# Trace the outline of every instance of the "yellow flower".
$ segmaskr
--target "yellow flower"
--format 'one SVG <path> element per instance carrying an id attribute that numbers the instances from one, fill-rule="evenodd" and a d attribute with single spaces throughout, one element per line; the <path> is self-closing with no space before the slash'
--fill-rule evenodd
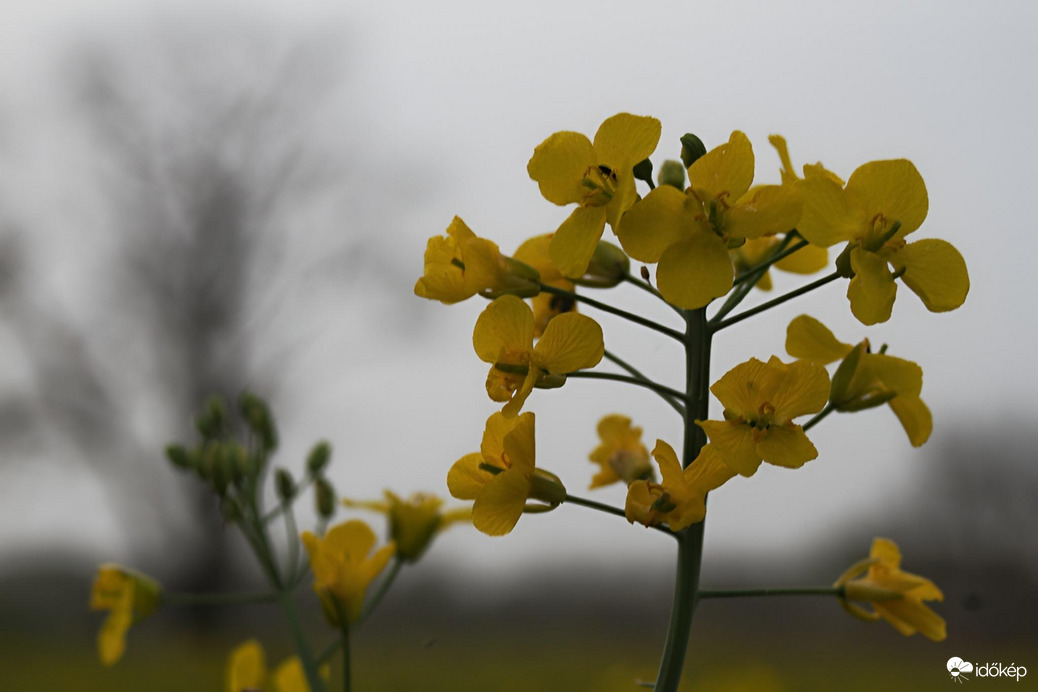
<path id="1" fill-rule="evenodd" d="M 321 600 L 326 617 L 333 626 L 341 627 L 340 610 L 346 617 L 348 622 L 355 622 L 361 615 L 366 588 L 384 568 L 395 551 L 395 545 L 391 543 L 370 554 L 376 542 L 376 536 L 364 521 L 352 520 L 333 526 L 322 539 L 308 531 L 301 534 L 302 541 L 308 552 L 310 563 L 314 576 L 314 588 Z"/>
<path id="2" fill-rule="evenodd" d="M 558 477 L 551 473 L 535 467 L 535 419 L 533 413 L 528 412 L 516 417 L 507 417 L 498 411 L 487 420 L 480 452 L 467 455 L 455 462 L 448 474 L 447 483 L 452 497 L 463 500 L 474 500 L 472 511 L 473 523 L 478 530 L 492 536 L 505 535 L 511 531 L 524 511 L 544 511 L 552 509 L 564 500 L 566 491 Z M 529 499 L 537 500 L 544 504 L 526 505 Z"/>
<path id="3" fill-rule="evenodd" d="M 553 134 L 537 146 L 527 168 L 530 177 L 537 182 L 544 199 L 561 206 L 577 203 L 577 207 L 556 231 L 549 250 L 552 260 L 564 277 L 580 277 L 586 270 L 607 222 L 615 231 L 622 215 L 634 204 L 637 195 L 632 168 L 653 153 L 659 140 L 661 129 L 660 122 L 656 118 L 620 113 L 605 120 L 598 129 L 593 142 L 580 133 L 566 131 Z"/>
<path id="4" fill-rule="evenodd" d="M 592 489 L 621 481 L 628 485 L 637 480 L 654 480 L 653 470 L 649 462 L 649 452 L 641 441 L 642 431 L 641 427 L 632 427 L 630 418 L 617 414 L 611 414 L 601 419 L 597 426 L 597 431 L 602 443 L 588 455 L 591 461 L 601 466 L 601 470 L 593 477 L 590 487 Z"/>
<path id="5" fill-rule="evenodd" d="M 695 421 L 709 435 L 710 445 L 733 471 L 745 476 L 753 476 L 762 461 L 789 468 L 797 468 L 817 456 L 817 451 L 800 426 L 791 422 L 796 417 L 820 411 L 827 403 L 830 385 L 828 374 L 823 367 L 804 361 L 785 364 L 773 356 L 767 363 L 752 359 L 733 368 L 712 386 L 711 390 L 724 406 L 724 421 Z"/>
<path id="6" fill-rule="evenodd" d="M 282 662 L 271 674 L 267 669 L 264 649 L 257 640 L 248 640 L 236 648 L 229 657 L 226 672 L 226 692 L 310 692 L 300 660 L 294 656 Z M 330 678 L 330 668 L 326 665 L 320 669 L 320 674 L 327 682 Z"/>
<path id="7" fill-rule="evenodd" d="M 617 234 L 625 251 L 632 257 L 643 262 L 656 263 L 658 289 L 671 304 L 687 309 L 699 308 L 730 291 L 733 279 L 733 264 L 728 251 L 744 240 L 791 231 L 797 224 L 801 209 L 799 195 L 791 186 L 760 186 L 751 189 L 754 172 L 754 156 L 748 137 L 735 130 L 727 143 L 712 150 L 695 161 L 688 169 L 690 186 L 684 193 L 668 185 L 661 185 L 632 207 L 622 219 Z"/>
<path id="8" fill-rule="evenodd" d="M 575 313 L 562 313 L 550 321 L 538 343 L 534 346 L 534 317 L 531 308 L 515 296 L 504 296 L 491 302 L 476 321 L 473 337 L 474 348 L 480 359 L 492 365 L 486 385 L 489 396 L 494 401 L 507 402 L 502 410 L 508 416 L 516 415 L 535 386 L 561 386 L 565 374 L 597 365 L 604 353 L 602 330 L 592 318 Z"/>
<path id="9" fill-rule="evenodd" d="M 847 241 L 847 247 L 837 264 L 851 279 L 847 292 L 852 312 L 866 326 L 889 320 L 897 289 L 895 281 L 898 277 L 919 296 L 930 311 L 941 312 L 958 308 L 964 301 L 969 289 L 968 273 L 962 255 L 950 244 L 940 239 L 926 239 L 907 244 L 906 237 L 919 228 L 928 213 L 928 197 L 924 181 L 914 165 L 905 159 L 868 162 L 855 170 L 845 186 L 832 174 L 806 174 L 795 186 L 803 195 L 804 209 L 798 232 L 813 244 L 826 247 Z"/>
<path id="10" fill-rule="evenodd" d="M 390 537 L 395 544 L 397 557 L 402 561 L 412 563 L 418 560 L 428 547 L 435 535 L 456 522 L 471 520 L 471 511 L 467 508 L 458 508 L 446 512 L 440 511 L 444 500 L 431 494 L 417 493 L 404 500 L 386 489 L 384 502 L 343 500 L 345 506 L 369 509 L 386 514 L 389 518 L 389 529 Z"/>
<path id="11" fill-rule="evenodd" d="M 730 251 L 730 255 L 737 272 L 741 274 L 757 266 L 771 256 L 780 244 L 780 239 L 775 236 L 766 236 L 761 238 L 749 239 L 740 247 Z M 828 264 L 828 253 L 826 249 L 808 245 L 773 264 L 774 268 L 797 274 L 813 274 L 825 268 Z M 772 284 L 770 270 L 765 272 L 754 286 L 765 291 L 771 290 Z"/>
<path id="12" fill-rule="evenodd" d="M 131 625 L 154 612 L 160 603 L 162 595 L 161 586 L 149 577 L 114 564 L 105 564 L 100 566 L 92 588 L 90 606 L 91 610 L 106 610 L 110 611 L 99 632 L 97 641 L 99 656 L 104 665 L 112 665 L 120 660 L 125 650 L 125 635 Z"/>
<path id="13" fill-rule="evenodd" d="M 448 228 L 446 236 L 429 238 L 424 260 L 424 275 L 418 279 L 414 289 L 415 295 L 449 304 L 465 300 L 478 293 L 493 297 L 507 292 L 525 296 L 535 296 L 539 290 L 539 278 L 536 271 L 522 262 L 502 255 L 494 242 L 476 236 L 459 217 L 455 217 Z"/>
<path id="14" fill-rule="evenodd" d="M 934 641 L 943 641 L 946 637 L 946 622 L 922 602 L 932 600 L 943 601 L 943 595 L 933 582 L 923 577 L 900 571 L 901 556 L 897 545 L 888 539 L 876 538 L 873 542 L 869 558 L 853 565 L 833 585 L 845 589 L 841 604 L 852 614 L 867 621 L 874 621 L 882 617 L 904 635 L 909 636 L 917 632 Z M 848 601 L 869 602 L 875 611 L 870 612 Z"/>
<path id="15" fill-rule="evenodd" d="M 516 259 L 536 269 L 539 273 L 543 284 L 572 292 L 575 288 L 574 282 L 564 277 L 549 259 L 549 247 L 553 234 L 546 234 L 531 238 L 520 245 L 515 254 Z M 534 318 L 534 337 L 541 337 L 549 321 L 558 314 L 577 311 L 576 301 L 549 293 L 542 292 L 531 299 Z"/>
<path id="16" fill-rule="evenodd" d="M 923 373 L 917 363 L 880 353 L 872 353 L 868 338 L 856 346 L 838 341 L 829 329 L 817 320 L 807 315 L 802 315 L 792 320 L 787 329 L 786 351 L 792 356 L 824 366 L 840 359 L 841 364 L 833 378 L 830 396 L 831 403 L 836 411 L 857 411 L 887 403 L 897 416 L 909 437 L 911 444 L 917 447 L 926 442 L 932 430 L 932 415 L 920 397 Z"/>
<path id="17" fill-rule="evenodd" d="M 625 513 L 630 523 L 639 523 L 649 526 L 667 523 L 671 530 L 678 531 L 703 520 L 706 512 L 705 499 L 707 493 L 719 487 L 736 475 L 722 460 L 716 452 L 707 445 L 689 466 L 683 470 L 672 447 L 662 440 L 658 440 L 652 453 L 660 468 L 662 479 L 661 485 L 646 479 L 629 484 Z"/>

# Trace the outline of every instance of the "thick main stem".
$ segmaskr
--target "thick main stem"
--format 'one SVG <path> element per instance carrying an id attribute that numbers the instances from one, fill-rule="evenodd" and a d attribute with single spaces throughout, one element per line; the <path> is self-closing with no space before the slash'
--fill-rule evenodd
<path id="1" fill-rule="evenodd" d="M 674 597 L 668 631 L 655 688 L 656 692 L 676 692 L 680 683 L 698 591 L 704 534 L 704 522 L 699 522 L 680 532 Z M 684 434 L 683 467 L 693 462 L 706 442 L 705 433 L 694 422 L 708 417 L 708 395 L 711 336 L 704 309 L 685 311 L 686 329 L 684 340 L 686 359 L 686 409 Z"/>

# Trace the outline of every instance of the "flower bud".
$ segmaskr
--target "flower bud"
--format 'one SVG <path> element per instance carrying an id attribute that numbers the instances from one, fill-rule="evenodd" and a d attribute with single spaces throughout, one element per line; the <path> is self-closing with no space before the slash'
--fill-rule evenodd
<path id="1" fill-rule="evenodd" d="M 682 146 L 681 153 L 681 158 L 686 168 L 690 167 L 694 162 L 707 153 L 706 147 L 700 139 L 695 134 L 687 133 L 680 138 Z"/>
<path id="2" fill-rule="evenodd" d="M 538 378 L 534 385 L 537 389 L 552 389 L 562 387 L 566 382 L 566 374 L 545 374 Z"/>
<path id="3" fill-rule="evenodd" d="M 644 181 L 651 186 L 652 184 L 652 175 L 653 165 L 650 159 L 646 158 L 634 166 L 632 170 L 632 174 L 635 179 Z"/>
<path id="4" fill-rule="evenodd" d="M 324 519 L 329 519 L 335 514 L 337 502 L 335 490 L 329 481 L 326 478 L 322 477 L 316 480 L 314 489 L 316 510 L 319 516 Z"/>
<path id="5" fill-rule="evenodd" d="M 172 444 L 166 447 L 165 451 L 167 459 L 176 467 L 182 469 L 187 469 L 191 467 L 191 459 L 186 450 L 182 445 Z"/>
<path id="6" fill-rule="evenodd" d="M 530 488 L 527 498 L 539 500 L 553 507 L 563 502 L 567 494 L 565 487 L 559 478 L 555 474 L 539 468 L 535 468 L 530 479 Z"/>
<path id="7" fill-rule="evenodd" d="M 277 446 L 278 441 L 276 429 L 273 418 L 266 403 L 258 397 L 245 391 L 239 399 L 239 408 L 242 415 L 245 419 L 252 433 L 258 437 L 264 449 L 269 452 Z"/>
<path id="8" fill-rule="evenodd" d="M 278 468 L 275 473 L 275 485 L 277 496 L 282 503 L 287 503 L 291 501 L 296 493 L 296 485 L 290 473 L 285 468 Z"/>
<path id="9" fill-rule="evenodd" d="M 619 247 L 605 241 L 599 241 L 586 271 L 582 276 L 570 279 L 577 285 L 599 288 L 611 288 L 622 282 L 629 272 L 630 266 L 630 261 L 627 255 Z"/>
<path id="10" fill-rule="evenodd" d="M 306 462 L 308 471 L 311 475 L 316 477 L 321 474 L 328 464 L 330 460 L 331 450 L 330 444 L 326 441 L 320 441 L 311 451 Z"/>
<path id="11" fill-rule="evenodd" d="M 523 298 L 532 298 L 540 293 L 540 274 L 536 269 L 521 261 L 507 256 L 502 255 L 499 260 L 504 271 L 501 284 L 480 292 L 483 296 L 492 299 L 505 295 L 513 295 Z"/>
<path id="12" fill-rule="evenodd" d="M 832 377 L 830 392 L 830 400 L 838 410 L 850 399 L 850 386 L 853 380 L 861 358 L 868 344 L 863 341 L 853 348 L 843 359 Z"/>
<path id="13" fill-rule="evenodd" d="M 686 168 L 681 162 L 673 160 L 666 160 L 661 167 L 658 177 L 658 181 L 660 186 L 668 185 L 678 189 L 684 191 L 686 178 Z"/>

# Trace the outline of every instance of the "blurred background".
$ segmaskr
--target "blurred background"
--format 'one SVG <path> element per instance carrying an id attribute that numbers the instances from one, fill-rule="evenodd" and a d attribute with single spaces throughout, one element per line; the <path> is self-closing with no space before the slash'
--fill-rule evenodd
<path id="1" fill-rule="evenodd" d="M 309 446 L 326 438 L 335 449 L 330 478 L 343 496 L 375 500 L 384 489 L 446 493 L 445 472 L 458 457 L 478 449 L 485 419 L 493 410 L 469 336 L 482 302 L 445 306 L 413 297 L 427 237 L 441 234 L 455 214 L 510 254 L 526 237 L 553 231 L 569 212 L 544 201 L 524 169 L 535 145 L 559 129 L 593 133 L 603 119 L 622 110 L 661 118 L 664 132 L 653 162 L 679 157 L 681 134 L 694 131 L 712 149 L 739 128 L 755 143 L 758 182 L 778 182 L 779 163 L 766 135 L 784 134 L 796 165 L 819 161 L 844 178 L 867 160 L 909 157 L 927 180 L 931 212 L 916 237 L 942 237 L 960 249 L 970 269 L 972 293 L 959 311 L 933 316 L 904 288 L 888 323 L 864 329 L 850 314 L 841 282 L 721 333 L 715 342 L 713 378 L 752 356 L 781 355 L 788 321 L 804 311 L 824 320 L 842 341 L 869 340 L 922 365 L 935 431 L 925 448 L 913 449 L 889 408 L 830 418 L 812 434 L 821 456 L 796 473 L 766 466 L 750 481 L 731 483 L 711 497 L 704 575 L 705 586 L 826 585 L 867 551 L 874 535 L 898 541 L 906 570 L 932 577 L 944 591 L 950 638 L 939 645 L 851 619 L 829 599 L 720 601 L 701 604 L 693 632 L 690 680 L 699 689 L 833 689 L 944 689 L 948 657 L 1038 667 L 1036 634 L 1038 445 L 1033 260 L 1038 250 L 1029 200 L 1038 146 L 1034 4 L 953 2 L 655 3 L 640 10 L 621 2 L 381 4 L 302 2 L 6 2 L 0 31 L 0 576 L 0 684 L 10 690 L 221 689 L 224 657 L 242 638 L 260 636 L 275 661 L 290 651 L 276 608 L 164 612 L 133 629 L 124 661 L 108 670 L 96 662 L 94 636 L 101 617 L 86 610 L 90 580 L 99 562 L 130 564 L 180 592 L 254 587 L 259 572 L 240 539 L 223 530 L 216 502 L 163 460 L 164 444 L 193 441 L 191 417 L 209 393 L 255 392 L 271 401 L 283 439 L 276 462 L 300 474 Z M 423 561 L 406 572 L 357 643 L 357 689 L 633 689 L 636 676 L 651 680 L 665 633 L 672 585 L 672 546 L 654 533 L 572 506 L 524 519 L 514 533 L 494 540 L 462 526 L 444 534 Z M 572 492 L 622 506 L 622 488 L 587 493 L 598 418 L 622 411 L 644 428 L 646 441 L 680 439 L 680 419 L 648 392 L 582 379 L 529 400 L 538 417 L 538 463 L 560 474 Z M 681 352 L 629 324 L 598 314 L 610 349 L 659 380 L 681 382 Z M 675 317 L 635 290 L 621 287 L 605 298 L 668 322 Z M 305 597 L 315 639 L 327 637 L 313 598 Z M 776 291 L 794 289 L 803 279 L 778 274 Z M 302 502 L 299 523 L 311 527 L 314 511 Z"/>

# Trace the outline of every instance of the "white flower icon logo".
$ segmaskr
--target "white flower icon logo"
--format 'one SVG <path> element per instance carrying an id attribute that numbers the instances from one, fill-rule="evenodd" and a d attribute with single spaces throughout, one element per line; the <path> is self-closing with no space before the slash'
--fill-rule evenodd
<path id="1" fill-rule="evenodd" d="M 965 661 L 958 657 L 951 657 L 947 663 L 947 669 L 949 672 L 952 680 L 960 683 L 969 678 L 964 675 L 966 673 L 972 673 L 974 668 L 972 663 Z"/>

